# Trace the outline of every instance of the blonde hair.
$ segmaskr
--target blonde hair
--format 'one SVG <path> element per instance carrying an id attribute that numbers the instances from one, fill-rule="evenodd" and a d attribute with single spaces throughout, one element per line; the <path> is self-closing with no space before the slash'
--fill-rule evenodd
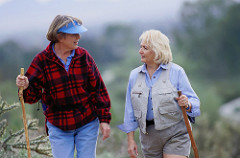
<path id="1" fill-rule="evenodd" d="M 155 54 L 154 62 L 157 64 L 166 64 L 172 61 L 172 54 L 171 49 L 169 44 L 169 40 L 168 37 L 159 31 L 157 30 L 149 30 L 144 32 L 143 32 L 139 38 L 140 43 L 142 42 L 147 44 L 153 51 Z"/>
<path id="2" fill-rule="evenodd" d="M 58 38 L 57 35 L 59 34 L 63 36 L 64 33 L 58 33 L 58 31 L 61 27 L 66 26 L 71 22 L 74 24 L 73 20 L 74 21 L 75 21 L 79 23 L 81 25 L 82 25 L 82 21 L 79 19 L 71 16 L 65 15 L 57 15 L 52 22 L 49 28 L 46 36 L 49 41 L 54 42 L 58 42 Z"/>

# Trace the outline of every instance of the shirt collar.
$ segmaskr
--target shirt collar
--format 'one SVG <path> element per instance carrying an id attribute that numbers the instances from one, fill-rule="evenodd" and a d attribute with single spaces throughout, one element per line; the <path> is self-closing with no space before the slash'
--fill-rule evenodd
<path id="1" fill-rule="evenodd" d="M 74 51 L 73 49 L 70 55 L 70 57 L 74 57 L 75 53 L 75 49 Z"/>
<path id="2" fill-rule="evenodd" d="M 156 71 L 160 70 L 161 68 L 167 70 L 168 68 L 168 64 L 160 64 Z M 139 71 L 145 73 L 147 72 L 146 64 L 144 63 L 141 70 Z"/>

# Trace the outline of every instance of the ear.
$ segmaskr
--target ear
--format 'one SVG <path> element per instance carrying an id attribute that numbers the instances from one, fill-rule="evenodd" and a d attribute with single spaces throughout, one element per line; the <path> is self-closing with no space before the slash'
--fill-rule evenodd
<path id="1" fill-rule="evenodd" d="M 65 38 L 64 34 L 60 33 L 58 35 L 57 33 L 57 38 L 58 42 L 60 42 Z"/>

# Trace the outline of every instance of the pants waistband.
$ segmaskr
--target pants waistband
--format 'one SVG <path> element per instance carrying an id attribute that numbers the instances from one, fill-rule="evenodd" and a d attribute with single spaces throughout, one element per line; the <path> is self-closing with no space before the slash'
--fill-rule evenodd
<path id="1" fill-rule="evenodd" d="M 151 126 L 149 125 L 154 125 L 154 120 L 146 120 L 146 127 Z"/>

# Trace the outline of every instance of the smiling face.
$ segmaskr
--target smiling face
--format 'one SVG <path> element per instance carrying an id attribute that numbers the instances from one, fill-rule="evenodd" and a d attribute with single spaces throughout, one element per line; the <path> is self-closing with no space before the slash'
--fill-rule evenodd
<path id="1" fill-rule="evenodd" d="M 141 62 L 142 62 L 148 65 L 154 64 L 155 53 L 153 51 L 145 42 L 141 42 L 140 47 L 139 53 L 141 56 Z"/>
<path id="2" fill-rule="evenodd" d="M 77 49 L 78 45 L 78 42 L 80 38 L 80 35 L 78 34 L 65 34 L 65 35 L 60 38 L 59 37 L 59 42 L 57 43 L 61 44 L 62 48 L 66 49 L 67 50 L 72 50 Z"/>

